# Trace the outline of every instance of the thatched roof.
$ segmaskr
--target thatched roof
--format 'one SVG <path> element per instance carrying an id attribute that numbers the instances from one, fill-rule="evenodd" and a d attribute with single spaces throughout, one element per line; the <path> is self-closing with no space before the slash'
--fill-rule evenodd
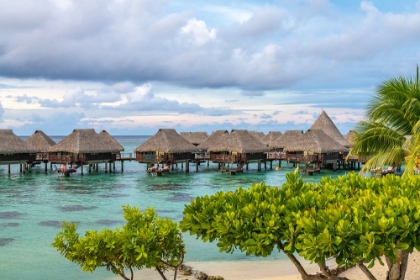
<path id="1" fill-rule="evenodd" d="M 295 141 L 290 143 L 284 147 L 284 151 L 294 152 L 299 151 L 303 151 L 315 153 L 324 153 L 341 152 L 345 152 L 349 150 L 337 142 L 329 136 L 322 130 L 318 129 L 309 129 L 305 134 L 300 137 Z"/>
<path id="2" fill-rule="evenodd" d="M 303 135 L 303 131 L 301 130 L 286 130 L 284 133 L 272 142 L 270 148 L 281 149 L 283 148 L 290 143 L 292 143 L 297 140 L 297 139 Z"/>
<path id="3" fill-rule="evenodd" d="M 351 145 L 349 146 L 353 146 L 354 142 L 353 144 L 354 139 L 357 134 L 358 133 L 354 130 L 350 130 L 344 137 L 348 142 Z"/>
<path id="4" fill-rule="evenodd" d="M 224 133 L 209 145 L 207 151 L 212 152 L 228 152 L 249 153 L 253 153 L 266 152 L 269 150 L 266 144 L 263 143 L 258 140 L 250 133 L 246 130 L 232 130 L 231 133 Z"/>
<path id="5" fill-rule="evenodd" d="M 26 139 L 25 142 L 29 144 L 36 149 L 37 152 L 46 152 L 48 151 L 50 147 L 54 146 L 56 143 L 48 136 L 42 131 L 40 130 L 36 130 L 33 134 Z"/>
<path id="6" fill-rule="evenodd" d="M 16 135 L 15 135 L 11 129 L 0 129 L 0 154 L 9 154 L 30 153 L 36 153 L 36 149 Z"/>
<path id="7" fill-rule="evenodd" d="M 190 143 L 194 145 L 198 145 L 205 141 L 209 136 L 208 136 L 207 132 L 191 132 L 186 138 Z"/>
<path id="8" fill-rule="evenodd" d="M 98 135 L 107 141 L 108 141 L 110 145 L 114 145 L 116 149 L 118 149 L 119 152 L 124 151 L 124 147 L 112 136 L 105 130 L 102 130 Z"/>
<path id="9" fill-rule="evenodd" d="M 257 140 L 266 145 L 267 145 L 266 141 L 265 140 L 265 134 L 263 132 L 255 131 L 248 131 L 250 134 L 254 136 Z"/>
<path id="10" fill-rule="evenodd" d="M 80 153 L 117 153 L 120 151 L 113 145 L 112 145 L 102 137 L 97 134 L 94 129 L 75 129 L 71 134 L 64 138 L 58 143 L 50 148 L 48 152 L 57 152 Z"/>
<path id="11" fill-rule="evenodd" d="M 276 139 L 277 140 L 282 134 L 280 131 L 269 131 L 269 132 L 264 138 L 265 141 L 270 148 Z"/>
<path id="12" fill-rule="evenodd" d="M 159 131 L 154 135 L 135 149 L 135 152 L 157 152 L 174 153 L 178 153 L 197 152 L 198 148 L 196 147 L 187 140 L 178 134 L 175 129 L 159 129 Z"/>
<path id="13" fill-rule="evenodd" d="M 343 146 L 347 147 L 351 147 L 350 146 L 349 142 L 345 139 L 336 126 L 332 121 L 325 111 L 323 111 L 311 127 L 310 129 L 319 129 L 323 130 L 326 134 L 332 138 L 337 142 Z"/>
<path id="14" fill-rule="evenodd" d="M 226 130 L 217 130 L 213 132 L 212 133 L 212 134 L 204 141 L 198 145 L 198 148 L 202 150 L 207 150 L 208 148 L 214 141 L 218 141 L 218 140 L 223 134 L 227 134 L 230 133 Z"/>
<path id="15" fill-rule="evenodd" d="M 179 134 L 186 139 L 189 137 L 192 132 L 180 132 Z"/>

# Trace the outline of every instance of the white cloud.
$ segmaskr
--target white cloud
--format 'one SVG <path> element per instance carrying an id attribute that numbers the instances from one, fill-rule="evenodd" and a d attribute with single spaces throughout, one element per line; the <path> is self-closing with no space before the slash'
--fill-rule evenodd
<path id="1" fill-rule="evenodd" d="M 210 40 L 212 40 L 216 38 L 216 31 L 214 28 L 208 29 L 205 22 L 204 21 L 193 18 L 194 19 L 190 19 L 186 25 L 180 29 L 181 34 L 183 34 L 189 37 L 191 41 L 195 43 L 197 45 L 202 45 L 206 43 Z"/>

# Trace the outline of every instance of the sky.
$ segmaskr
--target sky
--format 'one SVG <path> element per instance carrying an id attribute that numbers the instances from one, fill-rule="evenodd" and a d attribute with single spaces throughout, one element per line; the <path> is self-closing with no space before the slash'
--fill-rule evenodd
<path id="1" fill-rule="evenodd" d="M 343 135 L 354 128 L 355 124 L 363 119 L 368 102 L 373 98 L 376 89 L 384 80 L 401 76 L 412 79 L 420 59 L 420 1 L 292 0 L 267 1 L 247 0 L 238 1 L 176 0 L 75 0 L 0 0 L 0 129 L 13 129 L 15 134 L 23 136 L 42 130 L 48 135 L 67 135 L 78 128 L 93 128 L 98 132 L 104 129 L 112 135 L 153 135 L 161 128 L 175 128 L 178 132 L 193 131 L 211 132 L 220 129 L 245 129 L 265 132 L 297 129 L 308 130 L 324 109 Z"/>

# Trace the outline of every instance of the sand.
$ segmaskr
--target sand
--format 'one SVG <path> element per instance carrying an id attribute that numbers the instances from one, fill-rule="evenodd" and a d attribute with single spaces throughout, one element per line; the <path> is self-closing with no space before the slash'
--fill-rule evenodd
<path id="1" fill-rule="evenodd" d="M 302 279 L 296 269 L 290 261 L 241 261 L 229 262 L 225 261 L 221 262 L 189 262 L 184 264 L 192 267 L 195 270 L 201 271 L 212 276 L 223 276 L 225 280 L 300 280 Z M 420 252 L 415 252 L 410 256 L 408 269 L 405 280 L 420 280 Z M 140 271 L 136 271 L 134 279 L 163 280 L 157 272 L 151 269 L 144 269 Z M 361 280 L 368 279 L 359 268 L 355 267 L 339 274 L 353 280 Z M 371 270 L 377 279 L 385 279 L 385 274 L 387 270 L 387 266 L 381 266 L 378 262 Z M 319 271 L 318 267 L 314 264 L 305 263 L 304 266 L 308 273 L 315 273 Z M 192 280 L 197 279 L 193 276 L 187 276 L 179 274 L 176 280 Z M 173 279 L 173 274 L 167 272 L 167 276 L 171 276 L 167 279 Z M 119 277 L 113 277 L 114 280 L 123 279 Z M 334 265 L 330 266 L 334 268 Z"/>

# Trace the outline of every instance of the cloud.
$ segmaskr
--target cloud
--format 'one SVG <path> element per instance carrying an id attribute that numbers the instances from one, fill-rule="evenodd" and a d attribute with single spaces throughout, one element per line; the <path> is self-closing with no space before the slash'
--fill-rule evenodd
<path id="1" fill-rule="evenodd" d="M 66 92 L 63 96 L 63 100 L 60 101 L 56 99 L 50 99 L 38 100 L 38 102 L 41 106 L 45 107 L 56 108 L 70 108 L 75 107 L 88 108 L 92 106 L 93 105 L 91 102 L 91 97 L 85 94 L 83 89 L 79 88 L 74 88 L 66 91 Z"/>
<path id="2" fill-rule="evenodd" d="M 22 78 L 43 78 L 49 80 L 93 80 L 108 83 L 122 83 L 114 91 L 127 90 L 134 85 L 154 81 L 198 88 L 236 87 L 243 90 L 260 91 L 267 89 L 279 89 L 296 85 L 315 82 L 327 84 L 331 81 L 372 84 L 372 80 L 367 80 L 366 74 L 385 69 L 395 69 L 401 61 L 400 56 L 407 57 L 406 64 L 416 64 L 418 55 L 416 46 L 420 43 L 420 12 L 414 9 L 410 12 L 383 12 L 369 2 L 362 2 L 358 10 L 349 10 L 343 14 L 327 1 L 306 1 L 295 4 L 291 2 L 268 5 L 250 5 L 241 3 L 234 11 L 226 5 L 207 11 L 203 8 L 189 9 L 183 5 L 174 6 L 167 0 L 156 1 L 112 0 L 105 3 L 95 0 L 86 3 L 78 1 L 69 2 L 65 5 L 58 5 L 53 1 L 41 0 L 34 4 L 30 1 L 24 0 L 17 3 L 3 2 L 0 6 L 0 76 Z M 211 16 L 234 13 L 239 10 L 241 20 L 215 22 Z M 370 62 L 368 67 L 364 61 Z"/>
<path id="3" fill-rule="evenodd" d="M 3 122 L 3 119 L 4 109 L 1 102 L 0 103 L 0 122 Z"/>
<path id="4" fill-rule="evenodd" d="M 206 43 L 210 40 L 212 40 L 216 38 L 216 30 L 213 28 L 209 30 L 206 25 L 207 24 L 203 21 L 194 18 L 189 20 L 187 24 L 180 29 L 180 33 L 189 37 L 191 41 L 197 45 L 202 45 Z"/>
<path id="5" fill-rule="evenodd" d="M 242 91 L 239 93 L 243 96 L 253 97 L 254 96 L 263 96 L 266 94 L 262 91 Z"/>
<path id="6" fill-rule="evenodd" d="M 16 101 L 20 103 L 35 104 L 39 102 L 41 100 L 37 97 L 33 97 L 27 96 L 26 94 L 22 96 L 17 96 L 16 99 Z"/>
<path id="7" fill-rule="evenodd" d="M 58 113 L 57 111 L 47 115 L 43 114 L 34 113 L 26 120 L 24 125 L 19 127 L 14 128 L 14 132 L 18 135 L 27 135 L 32 134 L 35 130 L 40 129 L 48 135 L 67 135 L 71 133 L 73 129 L 89 127 L 89 122 L 82 120 L 86 117 L 84 113 L 68 113 L 60 111 Z"/>
<path id="8" fill-rule="evenodd" d="M 271 119 L 272 117 L 272 116 L 265 113 L 262 113 L 260 116 L 261 119 Z"/>

